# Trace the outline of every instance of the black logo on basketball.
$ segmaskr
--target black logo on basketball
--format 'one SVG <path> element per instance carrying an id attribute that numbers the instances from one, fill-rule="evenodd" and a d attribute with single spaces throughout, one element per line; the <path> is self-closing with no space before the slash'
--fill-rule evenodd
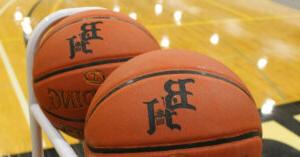
<path id="1" fill-rule="evenodd" d="M 93 40 L 103 40 L 103 38 L 98 34 L 101 29 L 97 28 L 97 24 L 102 24 L 101 20 L 96 22 L 88 23 L 84 23 L 81 27 L 81 33 L 76 36 L 76 35 L 73 36 L 67 39 L 69 41 L 70 53 L 70 59 L 74 59 L 75 56 L 77 52 L 82 52 L 86 54 L 91 53 L 93 53 L 92 49 L 89 49 L 88 46 L 91 43 L 88 41 Z"/>
<path id="2" fill-rule="evenodd" d="M 168 128 L 173 129 L 181 130 L 181 125 L 174 122 L 173 121 L 173 116 L 177 116 L 177 114 L 176 110 L 181 109 L 185 109 L 196 110 L 196 107 L 188 102 L 188 96 L 192 96 L 194 94 L 186 89 L 186 86 L 189 82 L 194 84 L 196 82 L 192 79 L 179 79 L 178 81 L 170 80 L 167 81 L 164 85 L 164 89 L 166 93 L 165 97 L 162 97 L 162 101 L 164 107 L 159 109 L 155 109 L 155 105 L 156 106 L 160 104 L 159 99 L 155 98 L 150 101 L 144 102 L 147 106 L 149 122 L 149 128 L 147 132 L 151 135 L 156 131 L 156 126 L 165 124 Z"/>

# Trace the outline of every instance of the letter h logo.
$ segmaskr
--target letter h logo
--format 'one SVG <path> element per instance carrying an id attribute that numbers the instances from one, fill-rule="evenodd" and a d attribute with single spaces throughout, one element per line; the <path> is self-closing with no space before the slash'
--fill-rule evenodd
<path id="1" fill-rule="evenodd" d="M 94 52 L 90 49 L 87 47 L 90 43 L 88 42 L 91 40 L 103 40 L 103 39 L 100 35 L 96 34 L 102 29 L 96 28 L 97 24 L 101 24 L 104 22 L 100 21 L 96 21 L 98 22 L 86 23 L 84 23 L 81 27 L 81 33 L 77 36 L 75 36 L 75 35 L 67 39 L 69 41 L 70 53 L 70 59 L 74 59 L 76 54 L 76 52 L 82 52 L 86 54 Z"/>
<path id="2" fill-rule="evenodd" d="M 173 116 L 177 115 L 176 109 L 185 109 L 196 110 L 196 107 L 189 103 L 188 101 L 188 97 L 189 95 L 193 95 L 191 91 L 187 91 L 186 86 L 187 83 L 194 83 L 196 82 L 192 79 L 186 79 L 182 80 L 180 79 L 177 81 L 169 80 L 165 83 L 164 88 L 167 93 L 166 97 L 162 97 L 165 109 L 159 109 L 155 112 L 155 105 L 156 105 L 160 104 L 157 98 L 155 98 L 150 101 L 146 102 L 143 103 L 147 105 L 149 124 L 148 134 L 152 135 L 156 130 L 156 126 L 166 124 L 166 126 L 172 130 L 174 129 L 181 130 L 181 126 L 180 125 L 173 122 Z M 173 90 L 177 85 L 178 91 Z"/>

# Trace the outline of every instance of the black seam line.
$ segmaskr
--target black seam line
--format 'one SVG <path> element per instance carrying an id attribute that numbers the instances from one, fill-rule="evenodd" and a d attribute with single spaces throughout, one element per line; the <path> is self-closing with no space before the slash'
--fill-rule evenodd
<path id="1" fill-rule="evenodd" d="M 206 72 L 201 71 L 187 70 L 171 70 L 167 71 L 163 71 L 154 73 L 147 74 L 130 80 L 120 85 L 113 89 L 101 99 L 97 103 L 95 107 L 93 108 L 91 112 L 88 116 L 86 120 L 90 120 L 89 119 L 95 111 L 100 104 L 108 97 L 117 91 L 129 85 L 144 79 L 154 77 L 163 75 L 178 74 L 192 74 L 204 76 L 213 78 L 224 81 L 233 85 L 238 88 L 242 91 L 253 101 L 254 101 L 250 93 L 247 92 L 244 88 L 240 86 L 236 83 L 224 77 L 214 74 Z"/>
<path id="2" fill-rule="evenodd" d="M 174 150 L 187 149 L 203 147 L 212 146 L 229 143 L 234 142 L 238 142 L 242 140 L 250 139 L 251 138 L 258 137 L 262 138 L 258 135 L 261 134 L 257 131 L 255 132 L 251 132 L 245 133 L 241 135 L 233 137 L 217 139 L 215 140 L 198 142 L 187 144 L 172 145 L 164 146 L 150 146 L 146 147 L 126 148 L 98 148 L 91 146 L 87 144 L 88 147 L 92 152 L 97 153 L 104 153 L 108 154 L 115 153 L 133 153 L 148 152 L 167 151 Z"/>
<path id="3" fill-rule="evenodd" d="M 110 59 L 106 60 L 100 60 L 88 63 L 82 64 L 80 64 L 72 66 L 57 70 L 50 72 L 35 78 L 34 81 L 34 83 L 37 83 L 43 80 L 53 76 L 56 75 L 73 70 L 79 69 L 82 68 L 91 67 L 91 66 L 107 64 L 116 63 L 125 62 L 134 57 L 127 57 L 125 58 Z"/>
<path id="4" fill-rule="evenodd" d="M 42 1 L 43 0 L 39 0 L 36 2 L 35 3 L 31 8 L 27 14 L 27 17 L 31 17 L 33 13 L 38 6 Z"/>
<path id="5" fill-rule="evenodd" d="M 51 115 L 57 118 L 67 121 L 77 122 L 80 123 L 84 123 L 85 119 L 83 119 L 77 118 L 79 119 L 73 118 L 63 117 L 54 113 L 47 110 L 43 108 L 42 110 Z"/>

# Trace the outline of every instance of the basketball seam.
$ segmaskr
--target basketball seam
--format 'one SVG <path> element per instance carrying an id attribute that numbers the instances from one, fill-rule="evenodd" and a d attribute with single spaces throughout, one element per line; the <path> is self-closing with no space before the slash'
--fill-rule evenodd
<path id="1" fill-rule="evenodd" d="M 58 115 L 44 108 L 42 108 L 43 110 L 44 111 L 52 116 L 56 117 L 57 118 L 62 120 L 75 122 L 80 123 L 84 123 L 85 119 L 77 118 L 79 119 L 73 118 L 64 117 L 60 115 Z"/>
<path id="2" fill-rule="evenodd" d="M 91 112 L 91 113 L 87 115 L 85 120 L 87 124 L 87 122 L 93 114 L 99 105 L 107 98 L 114 93 L 120 89 L 138 81 L 143 80 L 146 78 L 150 78 L 152 77 L 170 74 L 193 74 L 210 77 L 213 78 L 229 83 L 233 85 L 242 91 L 253 101 L 254 101 L 251 95 L 244 88 L 240 86 L 236 83 L 224 77 L 214 74 L 206 72 L 193 70 L 167 70 L 169 71 L 165 71 L 155 72 L 140 76 L 129 80 L 125 82 L 114 88 L 103 97 L 102 98 L 101 100 L 97 102 L 97 104 Z M 84 123 L 83 119 L 78 119 L 74 118 L 64 117 L 60 115 L 58 115 L 49 111 L 45 111 L 48 112 L 53 116 L 54 116 L 63 120 L 76 122 L 80 123 Z"/>
<path id="3" fill-rule="evenodd" d="M 167 151 L 174 150 L 187 149 L 203 147 L 212 146 L 229 143 L 236 142 L 257 137 L 261 138 L 260 135 L 261 133 L 258 131 L 251 131 L 253 132 L 248 132 L 237 136 L 225 138 L 222 138 L 214 140 L 197 142 L 186 144 L 169 145 L 163 146 L 149 146 L 145 147 L 125 148 L 102 148 L 90 146 L 87 142 L 87 148 L 94 153 L 102 153 L 106 154 L 117 153 L 119 154 L 124 153 L 133 153 L 150 152 Z"/>
<path id="4" fill-rule="evenodd" d="M 57 30 L 52 30 L 54 31 L 45 38 L 39 47 L 39 50 L 49 38 L 57 32 L 66 27 L 70 25 L 78 22 L 81 21 L 88 19 L 104 19 L 115 20 L 128 23 L 138 28 L 148 35 L 156 44 L 157 42 L 153 36 L 152 36 L 150 32 L 145 29 L 141 26 L 130 21 L 129 21 L 112 16 L 96 16 L 92 17 L 88 17 L 75 20 L 68 23 L 61 27 L 56 29 Z M 58 69 L 60 70 L 51 71 L 44 74 L 42 75 L 47 75 L 49 73 L 55 73 L 57 71 L 62 71 L 65 69 Z M 40 81 L 39 79 L 34 79 L 34 83 L 36 83 Z M 72 65 L 72 66 L 76 66 L 79 64 L 74 64 L 76 65 Z M 41 80 L 43 80 L 42 78 Z M 36 81 L 37 80 L 39 81 Z"/>
<path id="5" fill-rule="evenodd" d="M 116 87 L 111 90 L 98 101 L 95 106 L 91 111 L 91 112 L 87 114 L 86 119 L 86 121 L 88 121 L 95 111 L 100 105 L 104 100 L 117 91 L 129 85 L 144 79 L 153 77 L 171 74 L 191 74 L 204 76 L 217 79 L 229 83 L 233 85 L 239 89 L 243 92 L 253 101 L 254 101 L 250 93 L 242 87 L 233 81 L 222 76 L 215 74 L 207 72 L 197 70 L 165 70 L 167 71 L 162 71 L 150 73 L 128 80 L 125 82 Z"/>
<path id="6" fill-rule="evenodd" d="M 78 64 L 64 68 L 52 71 L 34 78 L 34 83 L 37 83 L 50 77 L 60 74 L 70 71 L 79 69 L 84 68 L 90 67 L 98 65 L 110 64 L 115 63 L 120 63 L 125 62 L 129 60 L 134 57 L 128 57 L 124 58 L 119 58 L 103 60 L 103 59 L 83 64 Z"/>

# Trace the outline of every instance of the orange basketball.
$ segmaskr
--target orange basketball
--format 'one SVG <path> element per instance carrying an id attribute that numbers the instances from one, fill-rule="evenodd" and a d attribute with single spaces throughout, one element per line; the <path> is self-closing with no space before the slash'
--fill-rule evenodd
<path id="1" fill-rule="evenodd" d="M 261 157 L 262 148 L 261 125 L 254 99 L 242 81 L 230 70 L 218 61 L 199 54 L 178 50 L 161 50 L 151 52 L 138 56 L 116 69 L 104 82 L 93 99 L 87 113 L 85 129 L 85 154 L 89 157 L 205 157 Z"/>
<path id="2" fill-rule="evenodd" d="M 99 86 L 112 71 L 121 64 L 135 56 L 151 50 L 159 49 L 159 45 L 150 33 L 141 25 L 125 15 L 106 10 L 95 10 L 78 13 L 65 18 L 53 24 L 43 36 L 40 41 L 34 60 L 34 67 L 33 71 L 34 81 L 34 89 L 37 99 L 40 104 L 42 109 L 54 126 L 72 136 L 82 138 L 86 111 L 92 98 Z"/>

